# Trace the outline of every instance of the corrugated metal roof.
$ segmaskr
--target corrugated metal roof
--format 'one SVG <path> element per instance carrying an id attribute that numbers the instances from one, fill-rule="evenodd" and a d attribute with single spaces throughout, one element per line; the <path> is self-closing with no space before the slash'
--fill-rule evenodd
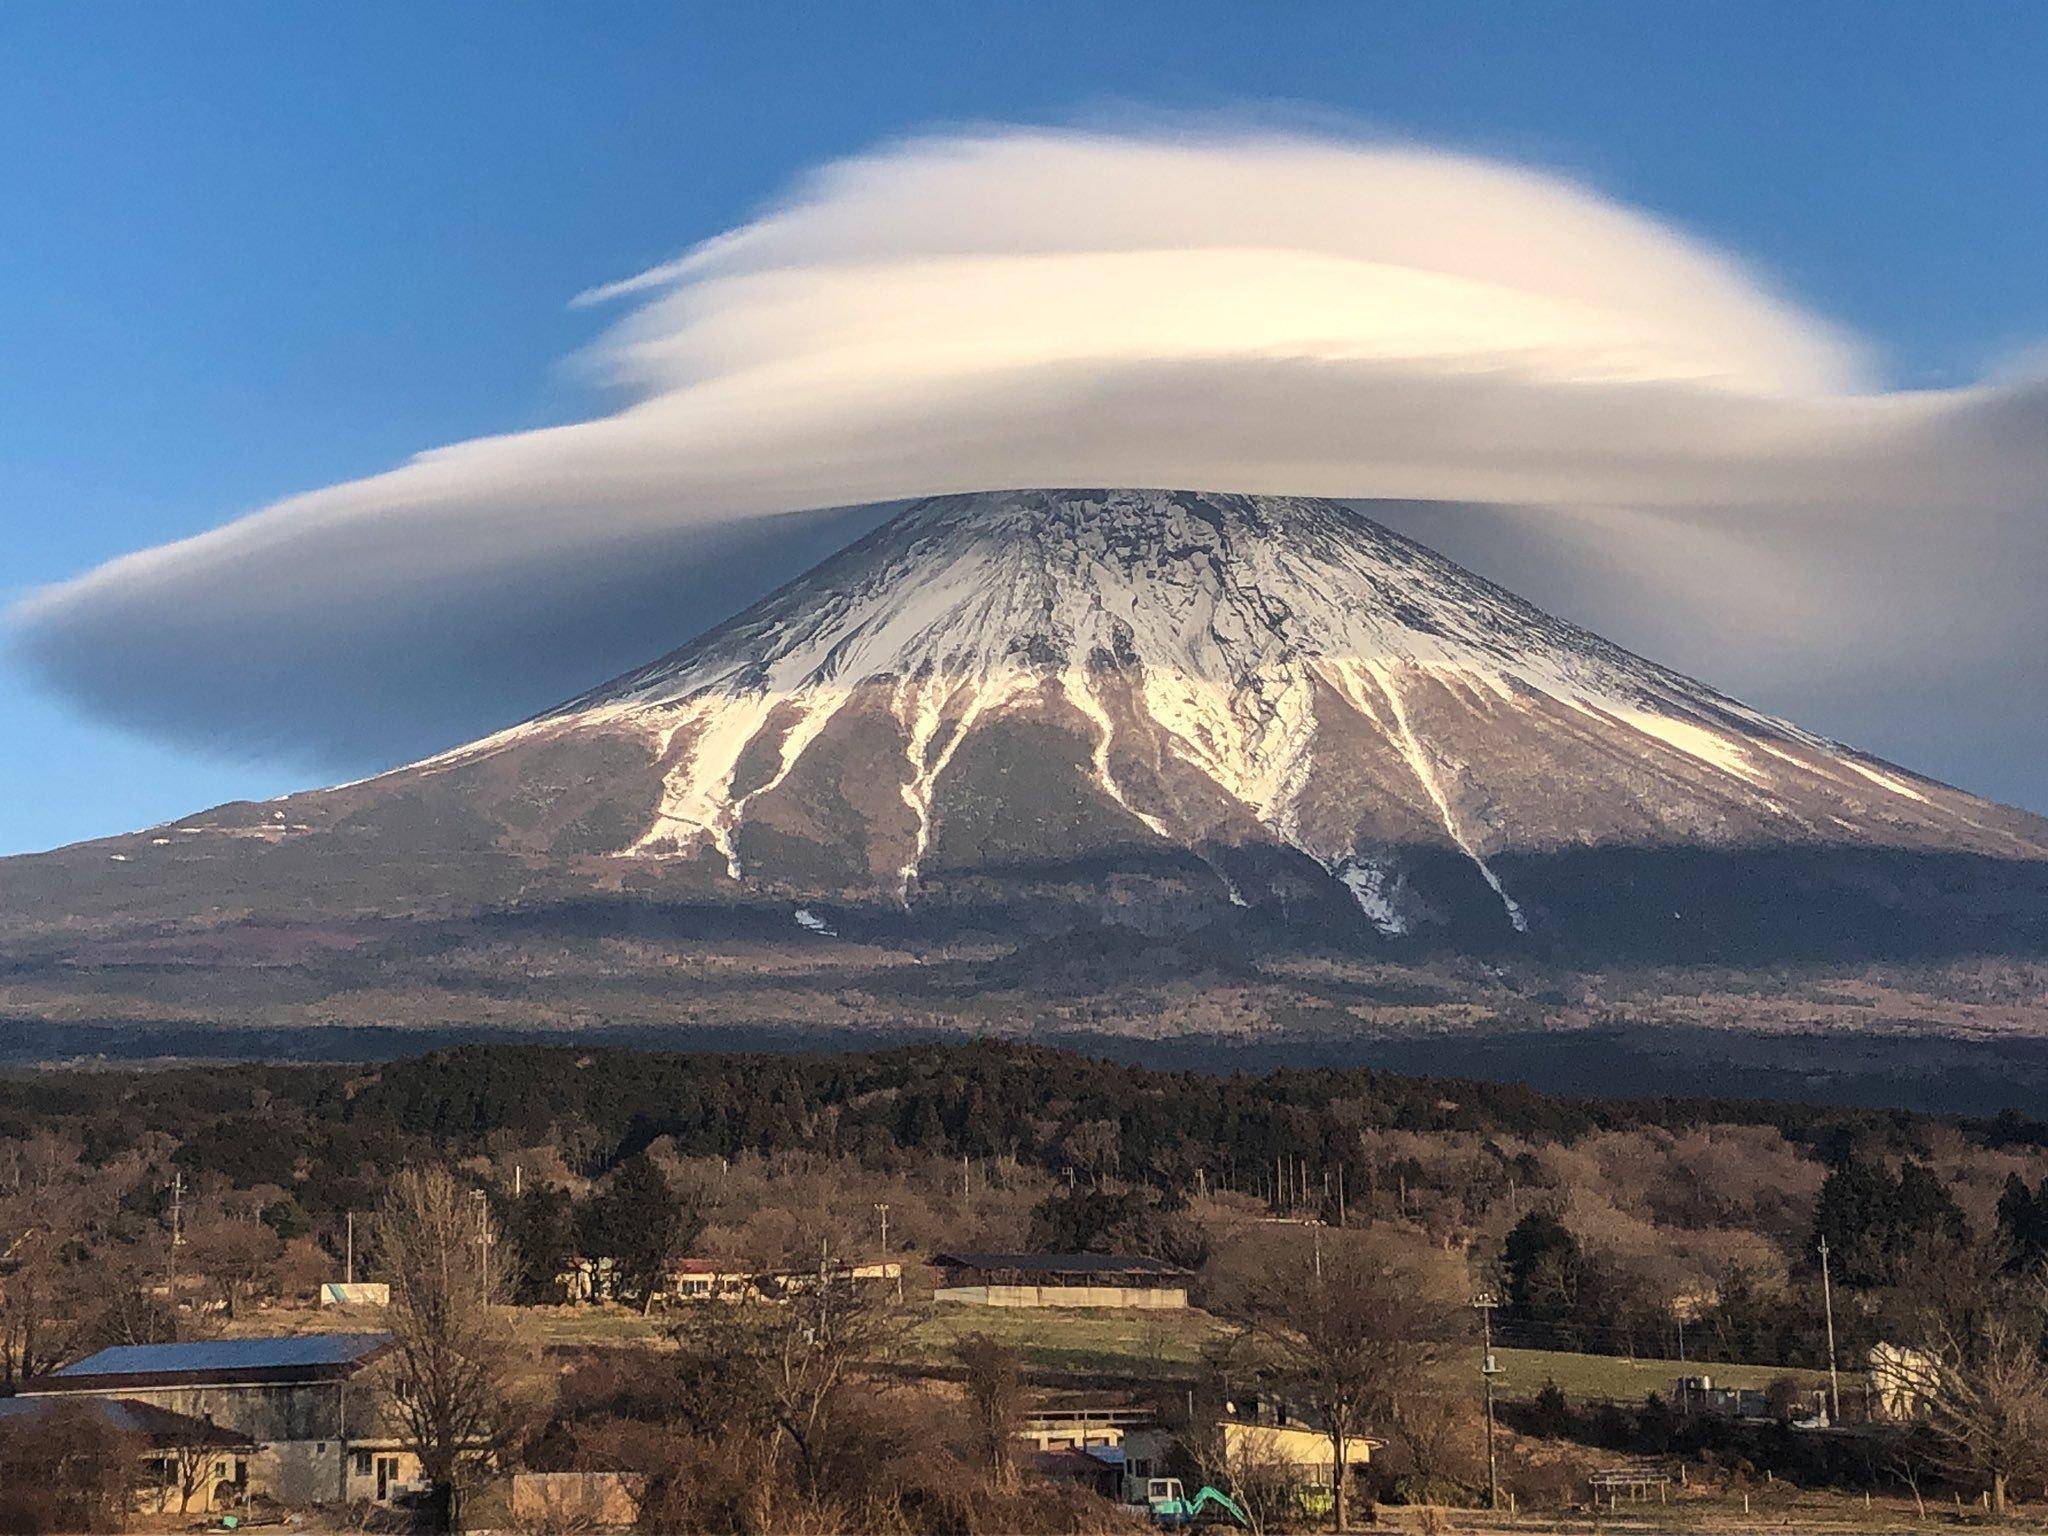
<path id="1" fill-rule="evenodd" d="M 321 1333 L 285 1336 L 204 1340 L 166 1344 L 109 1347 L 50 1373 L 53 1379 L 196 1373 L 215 1373 L 345 1365 L 373 1353 L 391 1341 L 389 1333 Z"/>
<path id="2" fill-rule="evenodd" d="M 933 1264 L 943 1267 L 957 1267 L 975 1270 L 1070 1275 L 1140 1275 L 1162 1277 L 1185 1276 L 1188 1272 L 1157 1258 L 1094 1253 L 942 1253 L 934 1256 Z"/>

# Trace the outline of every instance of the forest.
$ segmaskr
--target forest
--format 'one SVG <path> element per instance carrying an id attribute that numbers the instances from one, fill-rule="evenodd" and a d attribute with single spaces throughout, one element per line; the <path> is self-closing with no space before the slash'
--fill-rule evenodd
<path id="1" fill-rule="evenodd" d="M 1876 1341 L 1938 1255 L 1989 1246 L 1999 1266 L 2024 1267 L 2048 1249 L 2048 1125 L 2013 1114 L 1980 1121 L 1758 1101 L 1563 1098 L 1512 1086 L 1349 1070 L 1279 1070 L 1257 1075 L 1166 1072 L 1017 1044 L 979 1043 L 834 1055 L 654 1053 L 552 1046 L 468 1047 L 385 1064 L 18 1073 L 0 1080 L 0 1226 L 74 1234 L 45 1255 L 50 1266 L 161 1266 L 173 1200 L 187 1269 L 217 1271 L 224 1308 L 335 1277 L 354 1213 L 365 1221 L 396 1170 L 446 1161 L 489 1192 L 500 1227 L 518 1248 L 520 1299 L 552 1301 L 555 1277 L 573 1254 L 655 1248 L 642 1270 L 684 1253 L 765 1267 L 830 1248 L 855 1255 L 879 1245 L 876 1211 L 886 1205 L 891 1250 L 1066 1248 L 1151 1252 L 1199 1270 L 1210 1256 L 1218 1209 L 1397 1229 L 1466 1260 L 1476 1286 L 1501 1293 L 1507 1341 L 1579 1350 L 1811 1366 L 1825 1364 L 1815 1255 L 1828 1240 L 1844 1351 Z M 9 1286 L 0 1381 L 131 1321 L 59 1320 Z M 52 1277 L 50 1295 L 111 1295 Z"/>

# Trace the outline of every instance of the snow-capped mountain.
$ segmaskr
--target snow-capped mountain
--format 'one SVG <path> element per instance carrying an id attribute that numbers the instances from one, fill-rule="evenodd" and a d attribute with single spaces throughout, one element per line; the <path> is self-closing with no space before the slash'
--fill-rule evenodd
<path id="1" fill-rule="evenodd" d="M 97 848 L 131 882 L 170 862 L 217 884 L 224 849 L 301 850 L 291 897 L 262 896 L 292 861 L 240 865 L 220 909 L 346 904 L 350 911 L 517 903 L 579 889 L 785 906 L 805 934 L 852 908 L 909 921 L 948 912 L 1060 908 L 1146 925 L 1308 919 L 1371 944 L 1430 936 L 1552 934 L 1598 949 L 1602 933 L 1707 933 L 1745 925 L 1990 924 L 2044 937 L 2048 822 L 1956 791 L 1773 718 L 1559 620 L 1341 504 L 1321 500 L 1133 490 L 1026 490 L 923 500 L 742 614 L 661 659 L 493 737 L 357 785 L 222 811 Z"/>

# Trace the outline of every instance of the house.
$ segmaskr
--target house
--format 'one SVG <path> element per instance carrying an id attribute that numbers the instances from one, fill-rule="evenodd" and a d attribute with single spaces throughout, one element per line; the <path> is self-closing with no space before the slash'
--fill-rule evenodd
<path id="1" fill-rule="evenodd" d="M 572 1304 L 593 1304 L 609 1302 L 615 1299 L 618 1276 L 614 1260 L 609 1257 L 587 1258 L 578 1256 L 568 1259 L 563 1270 L 555 1276 L 555 1282 L 565 1302 Z"/>
<path id="2" fill-rule="evenodd" d="M 654 1300 L 658 1303 L 709 1300 L 778 1300 L 814 1288 L 821 1272 L 816 1268 L 757 1270 L 730 1267 L 708 1259 L 686 1258 L 670 1262 Z M 583 1258 L 573 1258 L 555 1279 L 568 1303 L 595 1304 L 618 1300 L 622 1279 L 611 1257 Z M 823 1272 L 835 1283 L 889 1281 L 901 1282 L 902 1266 L 894 1260 L 859 1263 L 835 1261 Z"/>
<path id="3" fill-rule="evenodd" d="M 316 1333 L 291 1336 L 226 1339 L 108 1348 L 22 1385 L 21 1400 L 60 1399 L 131 1402 L 220 1426 L 249 1444 L 238 1479 L 248 1491 L 290 1504 L 368 1501 L 388 1503 L 419 1478 L 418 1463 L 383 1418 L 378 1392 L 363 1374 L 394 1347 L 387 1333 Z"/>
<path id="4" fill-rule="evenodd" d="M 1152 1257 L 1085 1253 L 1046 1254 L 962 1253 L 935 1255 L 932 1262 L 942 1278 L 934 1299 L 1001 1307 L 1185 1308 L 1190 1272 Z"/>
<path id="5" fill-rule="evenodd" d="M 0 1398 L 0 1438 L 27 1431 L 75 1437 L 75 1415 L 88 1415 L 113 1436 L 133 1447 L 136 1460 L 134 1488 L 136 1508 L 147 1514 L 211 1513 L 244 1507 L 249 1490 L 248 1465 L 257 1448 L 250 1437 L 211 1422 L 133 1399 L 50 1395 Z"/>
<path id="6" fill-rule="evenodd" d="M 1910 1421 L 1925 1417 L 1941 1383 L 1940 1364 L 1927 1353 L 1882 1341 L 1871 1348 L 1867 1359 L 1874 1416 L 1893 1421 Z"/>
<path id="7" fill-rule="evenodd" d="M 1325 1429 L 1292 1419 L 1272 1424 L 1227 1417 L 1216 1424 L 1226 1464 L 1236 1467 L 1256 1467 L 1284 1473 L 1298 1486 L 1328 1488 L 1332 1483 L 1331 1472 L 1335 1462 L 1333 1441 Z M 1346 1439 L 1345 1460 L 1352 1476 L 1360 1475 L 1369 1467 L 1372 1452 L 1386 1442 L 1360 1434 Z"/>
<path id="8" fill-rule="evenodd" d="M 1016 1435 L 1026 1464 L 1045 1476 L 1081 1482 L 1112 1499 L 1136 1498 L 1131 1490 L 1165 1467 L 1177 1448 L 1177 1434 L 1161 1426 L 1156 1406 L 1131 1394 L 1096 1391 L 1060 1391 L 1044 1395 L 1026 1413 Z"/>
<path id="9" fill-rule="evenodd" d="M 899 1261 L 850 1262 L 834 1261 L 824 1268 L 755 1270 L 733 1269 L 708 1259 L 683 1259 L 674 1262 L 668 1270 L 661 1299 L 666 1301 L 727 1300 L 777 1300 L 813 1292 L 822 1277 L 832 1284 L 900 1282 L 902 1269 Z"/>

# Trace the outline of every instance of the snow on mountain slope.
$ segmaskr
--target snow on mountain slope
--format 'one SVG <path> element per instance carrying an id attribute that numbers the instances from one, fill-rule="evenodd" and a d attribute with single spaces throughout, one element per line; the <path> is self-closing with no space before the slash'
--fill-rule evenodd
<path id="1" fill-rule="evenodd" d="M 1443 916 L 1445 856 L 1477 881 L 1500 921 L 1519 931 L 1532 921 L 1507 864 L 1560 850 L 1854 845 L 2033 859 L 2048 853 L 2041 821 L 1946 788 L 1779 721 L 1562 622 L 1342 505 L 1318 500 L 1151 491 L 1029 491 L 940 497 L 921 502 L 764 601 L 676 652 L 518 727 L 386 778 L 414 786 L 536 750 L 598 740 L 635 743 L 658 784 L 609 859 L 631 861 L 711 859 L 730 881 L 913 905 L 934 873 L 1062 860 L 1109 848 L 1176 848 L 1204 861 L 1233 905 L 1261 900 L 1259 852 L 1303 854 L 1343 888 L 1375 930 L 1395 936 Z"/>

